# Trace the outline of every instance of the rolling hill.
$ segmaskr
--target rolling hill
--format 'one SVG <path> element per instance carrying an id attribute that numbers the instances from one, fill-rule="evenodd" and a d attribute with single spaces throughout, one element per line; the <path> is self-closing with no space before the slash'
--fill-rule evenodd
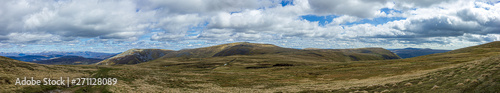
<path id="1" fill-rule="evenodd" d="M 128 64 L 135 64 L 149 61 L 154 60 L 161 57 L 162 59 L 177 58 L 202 58 L 221 57 L 241 55 L 251 56 L 256 55 L 281 56 L 287 56 L 300 58 L 312 60 L 316 60 L 318 59 L 335 61 L 340 62 L 370 60 L 398 59 L 399 57 L 391 52 L 382 48 L 370 48 L 348 49 L 316 49 L 312 50 L 308 49 L 298 49 L 284 48 L 277 46 L 269 44 L 263 44 L 243 42 L 236 43 L 232 43 L 219 45 L 208 47 L 192 49 L 187 49 L 176 51 L 155 49 L 149 49 L 145 50 L 135 49 L 129 50 L 112 58 L 103 61 L 98 63 L 100 65 Z"/>
<path id="2" fill-rule="evenodd" d="M 242 55 L 245 56 L 255 56 L 266 55 L 269 57 L 277 56 L 275 57 L 284 56 L 312 60 L 317 60 L 317 59 L 334 61 L 341 62 L 353 61 L 368 60 L 374 60 L 395 59 L 399 59 L 399 57 L 387 50 L 380 48 L 370 48 L 348 49 L 300 49 L 284 48 L 270 44 L 263 44 L 243 42 L 236 43 L 231 43 L 208 47 L 193 49 L 187 49 L 174 52 L 166 55 L 162 57 L 163 59 L 174 58 L 201 58 L 222 57 Z"/>
<path id="3" fill-rule="evenodd" d="M 317 90 L 301 91 L 304 92 L 332 92 L 336 93 L 355 92 L 411 92 L 434 93 L 441 93 L 445 92 L 450 93 L 491 93 L 500 91 L 500 49 L 500 40 L 480 45 L 463 48 L 442 53 L 433 54 L 398 60 L 384 61 L 382 62 L 392 62 L 396 61 L 402 63 L 412 63 L 410 64 L 397 66 L 400 68 L 405 68 L 420 69 L 416 72 L 402 75 L 397 78 L 406 78 L 396 81 L 393 80 L 389 82 L 370 84 L 346 88 L 337 88 L 329 90 Z M 422 70 L 431 67 L 433 68 L 426 71 Z M 396 71 L 392 73 L 400 73 L 400 71 Z"/>
<path id="4" fill-rule="evenodd" d="M 97 63 L 97 65 L 107 65 L 124 64 L 136 64 L 153 60 L 161 57 L 174 51 L 170 50 L 158 49 L 131 49 L 124 52 L 113 57 L 109 58 Z"/>
<path id="5" fill-rule="evenodd" d="M 337 61 L 343 61 L 343 62 L 347 61 L 372 60 L 395 59 L 399 59 L 399 57 L 391 52 L 381 48 L 370 48 L 348 49 L 298 49 L 284 48 L 270 44 L 263 44 L 243 42 L 239 42 L 237 43 L 232 43 L 202 48 L 192 49 L 188 49 L 182 50 L 167 54 L 163 58 L 172 58 L 179 57 L 196 58 L 219 57 L 227 56 L 240 55 L 261 55 L 268 54 L 277 55 L 300 56 L 313 57 L 317 57 L 325 59 L 329 59 Z"/>
<path id="6" fill-rule="evenodd" d="M 177 51 L 176 52 L 165 55 L 164 58 L 187 57 L 185 58 L 204 58 L 221 56 L 240 55 L 248 55 L 263 54 L 278 53 L 295 50 L 296 49 L 282 48 L 274 45 L 268 44 L 259 44 L 244 42 L 239 42 L 237 43 L 232 43 L 213 46 L 201 48 L 191 49 L 185 49 Z"/>
<path id="7" fill-rule="evenodd" d="M 46 65 L 24 62 L 5 57 L 0 56 L 0 92 L 4 93 L 15 92 L 23 92 L 27 93 L 38 92 L 45 92 L 49 90 L 60 89 L 67 87 L 61 86 L 42 86 L 44 85 L 39 86 L 19 85 L 15 85 L 16 79 L 19 78 L 24 78 L 24 77 L 37 79 L 40 80 L 44 78 L 58 79 L 61 77 L 67 78 L 66 77 L 72 78 L 81 77 L 87 77 L 91 75 L 97 69 L 90 67 L 76 67 L 64 66 Z"/>

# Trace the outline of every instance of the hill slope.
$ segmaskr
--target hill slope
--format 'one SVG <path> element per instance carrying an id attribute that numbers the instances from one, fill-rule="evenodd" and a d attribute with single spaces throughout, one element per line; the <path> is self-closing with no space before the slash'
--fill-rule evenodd
<path id="1" fill-rule="evenodd" d="M 48 60 L 33 61 L 33 63 L 43 64 L 56 65 L 82 65 L 93 64 L 102 61 L 102 59 L 89 58 L 85 58 L 80 56 L 64 56 L 60 57 L 52 58 Z"/>
<path id="2" fill-rule="evenodd" d="M 474 53 L 479 53 L 496 52 L 500 52 L 500 41 L 495 41 L 493 42 L 492 42 L 476 46 L 466 47 L 468 48 L 463 48 L 451 51 L 448 53 L 469 53 L 467 52 Z"/>
<path id="3" fill-rule="evenodd" d="M 401 93 L 406 92 L 415 93 L 419 92 L 426 93 L 492 93 L 500 91 L 500 55 L 490 57 L 475 61 L 467 62 L 463 64 L 459 64 L 450 68 L 445 69 L 426 74 L 417 78 L 407 80 L 400 82 L 384 84 L 367 86 L 359 87 L 354 87 L 347 89 L 330 90 L 327 92 L 345 93 L 348 92 L 390 92 Z M 328 91 L 314 91 L 317 92 L 326 92 Z"/>
<path id="4" fill-rule="evenodd" d="M 65 66 L 45 65 L 32 63 L 24 62 L 5 57 L 0 56 L 0 92 L 4 93 L 15 92 L 29 92 L 27 93 L 36 92 L 41 92 L 54 89 L 61 88 L 66 88 L 62 86 L 32 86 L 24 85 L 26 86 L 19 85 L 15 85 L 16 79 L 25 77 L 29 78 L 34 77 L 32 78 L 40 80 L 46 78 L 57 79 L 61 77 L 67 77 L 72 78 L 89 76 L 94 70 L 81 68 L 82 67 L 69 67 Z"/>
<path id="5" fill-rule="evenodd" d="M 150 61 L 161 57 L 174 51 L 171 50 L 157 49 L 131 49 L 115 56 L 102 61 L 97 63 L 99 65 L 107 65 L 124 64 L 135 64 Z"/>
<path id="6" fill-rule="evenodd" d="M 192 49 L 187 49 L 181 50 L 165 55 L 164 58 L 186 57 L 189 58 L 203 58 L 220 56 L 241 55 L 251 55 L 256 54 L 273 53 L 283 51 L 288 51 L 292 49 L 282 48 L 274 45 L 268 44 L 259 44 L 244 42 L 237 42 L 239 43 L 234 43 L 224 44 L 213 46 L 200 48 Z M 233 50 L 238 50 L 236 51 L 231 51 Z"/>
<path id="7" fill-rule="evenodd" d="M 449 92 L 452 93 L 494 93 L 500 91 L 500 41 L 490 42 L 490 43 L 458 49 L 447 52 L 428 55 L 398 60 L 391 60 L 387 62 L 395 62 L 402 63 L 397 66 L 398 70 L 391 73 L 398 73 L 406 68 L 416 71 L 421 71 L 424 69 L 430 69 L 426 71 L 416 73 L 422 75 L 412 75 L 412 73 L 401 75 L 401 77 L 410 76 L 405 79 L 401 79 L 401 81 L 393 82 L 395 81 L 345 88 L 341 89 L 323 90 L 319 91 L 315 90 L 311 90 L 306 92 L 333 92 L 337 93 L 354 92 L 387 92 L 391 93 L 408 92 L 437 93 Z M 381 71 L 375 71 L 371 73 L 378 73 Z M 412 63 L 410 64 L 402 65 L 405 63 Z M 418 68 L 419 70 L 413 70 Z"/>
<path id="8" fill-rule="evenodd" d="M 221 57 L 237 55 L 245 55 L 249 56 L 256 55 L 272 55 L 279 56 L 277 55 L 286 56 L 290 56 L 302 58 L 307 59 L 325 59 L 333 61 L 342 62 L 350 61 L 371 60 L 397 59 L 400 57 L 391 52 L 382 48 L 370 48 L 348 49 L 298 49 L 284 48 L 270 44 L 263 44 L 243 42 L 237 43 L 232 43 L 202 48 L 192 49 L 187 49 L 174 52 L 167 54 L 161 58 L 175 58 L 179 57 L 190 58 L 198 58 Z"/>
<path id="9" fill-rule="evenodd" d="M 298 49 L 284 48 L 270 44 L 263 44 L 243 42 L 239 42 L 237 43 L 232 43 L 200 48 L 192 49 L 186 49 L 177 51 L 157 49 L 132 49 L 122 53 L 113 57 L 97 63 L 99 65 L 131 64 L 135 64 L 149 61 L 154 60 L 161 57 L 161 60 L 169 60 L 169 58 L 204 58 L 221 57 L 241 55 L 252 56 L 257 55 L 280 56 L 287 56 L 300 58 L 304 59 L 313 60 L 321 59 L 339 62 L 370 60 L 398 59 L 400 57 L 387 50 L 380 48 L 371 48 L 349 49 L 313 49 L 315 50 L 305 49 L 304 50 Z"/>

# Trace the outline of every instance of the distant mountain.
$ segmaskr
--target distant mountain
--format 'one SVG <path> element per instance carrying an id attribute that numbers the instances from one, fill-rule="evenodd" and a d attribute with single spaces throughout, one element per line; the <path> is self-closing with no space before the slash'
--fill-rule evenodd
<path id="1" fill-rule="evenodd" d="M 97 63 L 99 65 L 106 65 L 125 64 L 135 64 L 150 61 L 161 57 L 169 53 L 174 52 L 173 50 L 155 49 L 131 49 L 112 57 Z"/>
<path id="2" fill-rule="evenodd" d="M 170 53 L 164 56 L 166 58 L 182 57 L 195 58 L 202 58 L 213 57 L 221 56 L 242 55 L 251 55 L 262 54 L 279 53 L 288 51 L 297 50 L 298 49 L 283 48 L 270 44 L 260 44 L 244 42 L 237 42 L 239 43 L 234 43 L 224 44 L 213 46 L 200 48 L 192 49 L 185 49 Z"/>
<path id="3" fill-rule="evenodd" d="M 118 54 L 116 53 L 108 53 L 94 52 L 84 51 L 70 52 L 66 52 L 48 51 L 50 52 L 31 53 L 8 53 L 0 52 L 0 56 L 5 56 L 14 59 L 27 62 L 40 61 L 44 60 L 48 60 L 65 56 L 80 56 L 84 58 L 95 59 L 103 60 L 104 59 L 110 58 Z M 77 59 L 80 60 L 82 59 Z"/>
<path id="4" fill-rule="evenodd" d="M 128 64 L 135 64 L 149 61 L 154 60 L 161 57 L 163 61 L 164 60 L 170 58 L 206 58 L 221 57 L 241 55 L 251 56 L 256 55 L 283 56 L 288 56 L 296 58 L 300 58 L 306 60 L 315 60 L 319 59 L 340 62 L 370 60 L 398 59 L 401 58 L 388 50 L 381 48 L 370 48 L 348 49 L 300 49 L 284 48 L 270 44 L 263 44 L 243 42 L 237 43 L 232 43 L 219 45 L 208 47 L 192 49 L 185 49 L 177 51 L 155 49 L 132 49 L 122 53 L 116 56 L 98 63 L 100 65 Z"/>
<path id="5" fill-rule="evenodd" d="M 109 58 L 117 54 L 118 53 L 105 53 L 99 52 L 81 51 L 68 52 L 56 51 L 47 51 L 49 52 L 32 53 L 18 53 L 16 52 L 12 53 L 8 53 L 0 52 L 0 56 L 18 57 L 29 56 L 27 55 L 41 56 L 56 55 L 69 56 L 67 55 L 77 56 L 81 56 L 86 58 L 90 58 L 105 59 Z"/>
<path id="6" fill-rule="evenodd" d="M 28 55 L 24 56 L 19 56 L 21 57 L 15 56 L 5 56 L 16 60 L 18 60 L 27 62 L 38 61 L 43 60 L 47 60 L 58 57 L 62 57 L 64 55 Z"/>
<path id="7" fill-rule="evenodd" d="M 45 60 L 33 61 L 32 63 L 44 64 L 55 65 L 84 65 L 93 64 L 101 61 L 104 59 L 87 58 L 86 58 L 79 56 L 60 56 L 62 57 L 57 57 L 49 59 L 50 60 Z"/>
<path id="8" fill-rule="evenodd" d="M 340 61 L 364 60 L 383 59 L 399 59 L 399 57 L 389 51 L 382 48 L 370 48 L 348 49 L 310 49 L 312 48 L 305 49 L 301 49 L 283 48 L 275 45 L 269 44 L 263 44 L 243 42 L 239 42 L 237 43 L 232 43 L 219 45 L 208 47 L 193 49 L 188 49 L 177 51 L 173 53 L 170 53 L 164 56 L 164 58 L 185 57 L 194 58 L 219 57 L 237 55 L 253 55 L 274 54 L 281 55 L 304 56 L 309 57 L 313 56 Z"/>
<path id="9" fill-rule="evenodd" d="M 402 49 L 387 49 L 396 54 L 402 58 L 410 58 L 420 56 L 432 54 L 438 53 L 442 53 L 447 52 L 452 50 L 440 50 L 425 48 L 406 48 Z"/>

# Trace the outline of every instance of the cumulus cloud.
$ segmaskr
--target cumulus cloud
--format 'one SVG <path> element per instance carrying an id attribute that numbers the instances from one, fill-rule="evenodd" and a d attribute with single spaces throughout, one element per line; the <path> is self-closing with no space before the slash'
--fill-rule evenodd
<path id="1" fill-rule="evenodd" d="M 214 27 L 213 23 L 216 24 L 220 27 L 223 26 L 227 26 L 228 22 L 222 21 L 228 19 L 221 18 L 217 19 L 217 17 L 228 17 L 227 15 L 233 12 L 235 13 L 262 8 L 276 6 L 278 1 L 268 0 L 191 0 L 187 1 L 167 0 L 149 0 L 147 1 L 141 1 L 138 5 L 141 11 L 143 10 L 145 11 L 152 10 L 156 12 L 155 18 L 159 19 L 156 23 L 152 25 L 152 28 L 162 28 L 166 32 L 161 32 L 156 34 L 151 37 L 152 40 L 161 41 L 175 41 L 187 39 L 191 39 L 194 37 L 186 37 L 187 31 L 191 29 L 188 28 L 197 27 L 206 24 L 208 21 L 210 25 L 206 27 Z M 231 29 L 239 31 L 244 30 L 243 28 L 239 29 Z M 208 37 L 211 35 L 199 36 L 202 37 Z M 249 21 L 247 20 L 239 20 L 242 21 Z"/>
<path id="2" fill-rule="evenodd" d="M 464 33 L 478 33 L 485 34 L 485 32 L 480 32 L 480 27 L 477 23 L 473 22 L 465 22 L 457 18 L 453 17 L 443 16 L 438 16 L 440 17 L 436 17 L 427 19 L 409 20 L 411 24 L 407 25 L 406 25 L 408 32 L 415 33 L 420 37 L 427 37 L 448 36 L 458 36 L 463 34 Z"/>
<path id="3" fill-rule="evenodd" d="M 463 40 L 475 42 L 484 42 L 499 41 L 500 39 L 500 34 L 491 34 L 483 35 L 475 34 L 471 34 L 466 33 L 466 34 L 461 35 L 463 36 L 458 37 Z"/>
<path id="4" fill-rule="evenodd" d="M 10 42 L 35 42 L 40 41 L 42 40 L 51 42 L 52 41 L 60 41 L 60 39 L 51 34 L 35 33 L 11 33 L 6 36 L 9 38 L 10 38 Z"/>
<path id="5" fill-rule="evenodd" d="M 62 37 L 62 40 L 72 40 L 79 37 L 89 38 L 96 37 L 104 39 L 129 39 L 144 34 L 146 29 L 149 25 L 148 18 L 154 15 L 154 12 L 138 13 L 136 12 L 135 5 L 132 1 L 123 1 L 119 2 L 109 1 L 85 0 L 65 1 L 63 0 L 57 1 L 41 1 L 15 0 L 6 2 L 1 11 L 7 11 L 2 13 L 2 26 L 6 27 L 1 30 L 3 34 L 14 35 L 27 35 L 27 37 L 32 37 L 27 34 L 16 34 L 17 32 L 28 33 L 43 33 L 55 37 Z M 10 41 L 26 42 L 23 36 L 17 37 L 9 37 Z"/>
<path id="6" fill-rule="evenodd" d="M 339 17 L 332 20 L 331 25 L 338 25 L 346 23 L 350 23 L 355 22 L 361 20 L 361 18 L 351 16 L 347 16 L 346 15 Z"/>
<path id="7" fill-rule="evenodd" d="M 159 12 L 166 14 L 188 14 L 197 13 L 195 14 L 202 13 L 224 12 L 233 12 L 240 11 L 246 9 L 252 9 L 263 8 L 275 5 L 277 4 L 272 2 L 279 2 L 276 0 L 181 0 L 183 1 L 175 0 L 147 0 L 145 1 L 138 1 L 138 5 L 139 5 L 141 9 L 150 10 L 159 10 Z"/>
<path id="8" fill-rule="evenodd" d="M 455 0 L 396 0 L 398 1 L 394 1 L 394 2 L 396 6 L 395 7 L 406 9 L 415 8 L 422 8 L 434 6 L 438 4 L 445 3 L 455 2 L 453 1 Z"/>
<path id="9" fill-rule="evenodd" d="M 213 40 L 226 40 L 230 41 L 237 40 L 247 41 L 256 40 L 287 40 L 291 38 L 309 38 L 337 40 L 354 42 L 379 43 L 422 44 L 430 43 L 443 44 L 450 44 L 454 40 L 467 40 L 465 39 L 457 39 L 457 37 L 465 38 L 464 33 L 491 37 L 491 34 L 497 34 L 497 27 L 487 25 L 495 25 L 498 18 L 494 16 L 481 17 L 483 13 L 470 13 L 469 9 L 478 9 L 472 1 L 467 1 L 451 2 L 446 0 L 442 1 L 431 1 L 427 0 L 421 1 L 388 1 L 384 0 L 372 1 L 355 0 L 351 1 L 331 1 L 309 0 L 310 1 L 296 0 L 293 6 L 275 7 L 267 9 L 246 9 L 235 12 L 211 12 L 211 16 L 197 17 L 202 19 L 192 23 L 196 23 L 205 19 L 207 24 L 203 32 L 194 39 Z M 299 16 L 308 14 L 321 15 L 341 15 L 333 19 L 332 22 L 325 26 L 318 26 L 318 22 L 311 22 L 304 20 L 297 20 Z M 403 17 L 406 19 L 395 21 L 390 21 L 381 25 L 365 24 L 341 25 L 341 24 L 357 22 L 368 19 L 371 20 L 378 17 Z M 178 40 L 186 37 L 182 34 L 177 35 L 165 33 L 160 33 L 152 38 L 162 40 Z M 492 15 L 498 14 L 494 7 L 495 5 L 488 4 L 483 6 L 489 9 L 481 8 L 485 13 L 487 12 Z M 399 10 L 399 12 L 392 11 L 382 16 L 380 8 L 387 8 Z M 495 39 L 479 39 L 482 40 L 497 40 Z M 415 8 L 412 10 L 407 10 L 410 8 Z M 477 42 L 473 40 L 469 42 Z"/>
<path id="10" fill-rule="evenodd" d="M 314 11 L 315 13 L 325 15 L 349 15 L 358 17 L 362 18 L 366 18 L 375 17 L 378 12 L 379 14 L 378 10 L 385 7 L 386 1 L 382 0 L 309 0 L 309 4 Z"/>
<path id="11" fill-rule="evenodd" d="M 379 26 L 372 26 L 366 25 L 364 29 L 357 29 L 361 30 L 377 32 L 379 34 L 369 34 L 361 37 L 378 38 L 384 38 L 390 40 L 404 41 L 408 43 L 420 44 L 425 43 L 436 43 L 443 44 L 454 43 L 449 40 L 467 40 L 470 42 L 475 42 L 496 41 L 493 36 L 500 33 L 498 26 L 500 22 L 498 21 L 500 12 L 496 10 L 495 6 L 499 6 L 499 4 L 487 4 L 488 8 L 477 7 L 477 3 L 482 3 L 480 2 L 471 3 L 470 1 L 458 1 L 457 3 L 443 4 L 437 4 L 441 6 L 416 9 L 415 10 L 407 11 L 403 14 L 408 18 L 404 20 L 389 22 Z M 489 39 L 464 39 L 466 38 L 475 38 L 477 37 L 492 37 Z M 470 35 L 478 35 L 474 37 L 471 37 Z M 380 32 L 379 29 L 385 29 Z M 460 36 L 461 39 L 455 39 Z M 446 9 L 442 7 L 446 5 Z"/>
<path id="12" fill-rule="evenodd" d="M 23 21 L 23 16 L 30 14 L 38 10 L 39 10 L 40 7 L 36 6 L 30 6 L 32 3 L 25 1 L 17 1 L 11 0 L 13 1 L 2 1 L 4 2 L 0 4 L 0 22 L 0 36 L 8 34 L 17 30 L 17 31 L 23 28 L 23 24 L 22 19 Z"/>
<path id="13" fill-rule="evenodd" d="M 482 26 L 481 32 L 484 32 L 478 34 L 495 33 L 500 33 L 500 26 L 499 28 L 500 22 L 500 5 L 498 4 L 495 5 L 495 6 L 487 9 L 483 8 L 475 8 L 465 9 L 457 12 L 457 16 L 463 20 L 469 22 L 474 22 Z"/>
<path id="14" fill-rule="evenodd" d="M 325 15 L 346 15 L 353 16 L 361 18 L 371 18 L 380 16 L 384 16 L 384 14 L 379 11 L 380 9 L 384 8 L 388 8 L 400 10 L 407 10 L 417 8 L 424 8 L 434 6 L 443 3 L 449 2 L 452 0 L 398 0 L 394 1 L 390 0 L 309 0 L 308 4 L 309 4 L 311 8 L 314 12 L 314 14 Z"/>
<path id="15" fill-rule="evenodd" d="M 447 47 L 458 48 L 478 42 L 498 41 L 500 32 L 500 5 L 497 0 L 460 0 L 456 1 L 448 0 L 325 0 L 293 0 L 293 5 L 283 6 L 279 4 L 280 0 L 151 0 L 55 0 L 5 0 L 0 5 L 0 46 L 12 46 L 16 44 L 53 44 L 65 42 L 78 47 L 78 43 L 86 42 L 80 45 L 103 47 L 107 49 L 117 46 L 133 45 L 137 47 L 141 45 L 179 47 L 183 45 L 197 46 L 189 42 L 204 42 L 208 44 L 216 44 L 243 41 L 248 41 L 268 43 L 277 43 L 287 47 L 305 47 L 307 42 L 308 47 L 329 46 L 333 48 L 374 47 L 404 47 L 408 46 Z M 310 21 L 301 17 L 305 15 L 324 16 L 332 16 L 332 20 L 326 20 L 327 24 L 321 25 L 316 21 Z M 384 23 L 377 23 L 376 20 L 383 20 Z M 81 40 L 91 38 L 93 40 L 83 41 Z M 393 21 L 394 17 L 400 18 Z M 98 46 L 102 44 L 107 46 Z"/>
<path id="16" fill-rule="evenodd" d="M 241 12 L 237 13 L 220 13 L 215 16 L 211 17 L 208 22 L 205 32 L 200 36 L 204 38 L 211 37 L 221 37 L 214 35 L 225 33 L 231 33 L 229 34 L 223 34 L 223 36 L 228 35 L 225 37 L 242 37 L 246 39 L 267 37 L 269 36 L 259 36 L 262 35 L 269 35 L 294 36 L 300 36 L 298 37 L 307 36 L 313 36 L 315 30 L 319 29 L 318 23 L 314 23 L 303 20 L 297 20 L 298 16 L 291 16 L 285 14 L 296 13 L 301 13 L 296 11 L 290 11 L 284 14 L 276 14 L 276 11 L 285 10 L 289 8 L 279 8 L 281 9 L 258 10 L 245 10 Z"/>

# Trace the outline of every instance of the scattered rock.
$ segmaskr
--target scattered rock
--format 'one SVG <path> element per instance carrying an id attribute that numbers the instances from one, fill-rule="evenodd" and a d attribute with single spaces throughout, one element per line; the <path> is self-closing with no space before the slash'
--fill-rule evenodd
<path id="1" fill-rule="evenodd" d="M 360 91 L 358 90 L 353 92 L 354 93 L 370 93 L 368 91 L 364 90 Z"/>
<path id="2" fill-rule="evenodd" d="M 436 85 L 435 85 L 430 89 L 436 89 L 440 87 Z"/>
<path id="3" fill-rule="evenodd" d="M 386 89 L 380 92 L 381 93 L 386 93 L 391 91 L 387 89 Z"/>
<path id="4" fill-rule="evenodd" d="M 478 83 L 480 81 L 476 80 L 472 80 L 472 83 Z"/>
<path id="5" fill-rule="evenodd" d="M 409 83 L 403 84 L 406 86 L 412 86 L 412 83 L 408 82 Z"/>

